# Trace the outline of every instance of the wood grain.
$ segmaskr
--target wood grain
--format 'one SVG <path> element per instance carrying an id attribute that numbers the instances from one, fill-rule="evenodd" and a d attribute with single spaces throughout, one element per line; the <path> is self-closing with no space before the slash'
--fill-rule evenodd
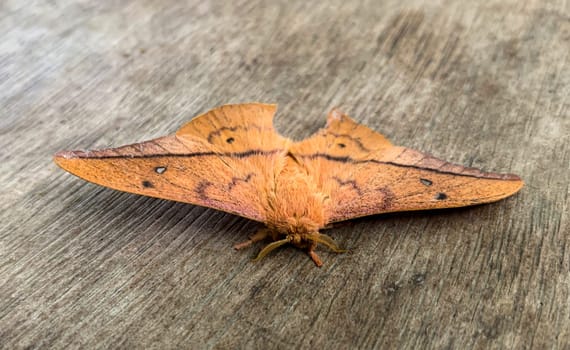
<path id="1" fill-rule="evenodd" d="M 294 348 L 299 347 L 348 348 L 570 348 L 570 230 L 569 226 L 570 140 L 569 91 L 570 8 L 566 1 L 455 1 L 269 2 L 131 1 L 95 2 L 62 0 L 57 2 L 38 1 L 26 6 L 15 0 L 0 3 L 0 343 L 3 348 Z M 260 263 L 251 263 L 248 255 L 230 248 L 260 227 L 256 223 L 209 209 L 121 193 L 82 182 L 56 168 L 51 159 L 56 150 L 118 146 L 171 133 L 192 116 L 217 105 L 246 101 L 278 102 L 277 129 L 287 137 L 302 139 L 322 127 L 325 113 L 335 106 L 398 143 L 466 166 L 520 174 L 527 186 L 516 196 L 494 204 L 465 209 L 374 216 L 326 231 L 351 253 L 342 255 L 320 252 L 327 265 L 317 269 L 293 248 L 282 249 Z"/>

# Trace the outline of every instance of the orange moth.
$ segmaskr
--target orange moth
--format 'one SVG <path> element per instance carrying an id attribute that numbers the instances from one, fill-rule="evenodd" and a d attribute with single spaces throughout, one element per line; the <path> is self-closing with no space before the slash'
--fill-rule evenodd
<path id="1" fill-rule="evenodd" d="M 380 213 L 458 207 L 494 202 L 516 193 L 524 184 L 517 175 L 486 172 L 450 163 L 411 149 L 392 145 L 385 137 L 358 123 L 337 110 L 330 111 L 326 127 L 307 139 L 296 143 L 276 133 L 272 121 L 277 105 L 251 103 L 221 106 L 193 119 L 172 135 L 121 147 L 90 151 L 63 151 L 55 154 L 55 162 L 63 169 L 88 181 L 118 190 L 213 208 L 264 223 L 266 227 L 234 247 L 240 249 L 267 238 L 274 240 L 257 255 L 258 260 L 277 247 L 289 243 L 306 250 L 316 266 L 323 264 L 314 249 L 321 243 L 336 252 L 343 252 L 332 239 L 319 231 L 332 223 Z"/>

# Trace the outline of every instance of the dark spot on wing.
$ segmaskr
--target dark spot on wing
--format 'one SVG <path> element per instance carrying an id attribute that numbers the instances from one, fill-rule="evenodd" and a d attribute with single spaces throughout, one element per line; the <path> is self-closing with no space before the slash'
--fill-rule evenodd
<path id="1" fill-rule="evenodd" d="M 164 166 L 160 166 L 155 168 L 155 172 L 159 174 L 162 174 L 168 169 Z"/>
<path id="2" fill-rule="evenodd" d="M 340 148 L 344 148 L 347 146 L 343 143 L 338 143 L 338 145 Z"/>
<path id="3" fill-rule="evenodd" d="M 231 144 L 236 140 L 232 137 L 230 137 L 226 139 L 226 142 L 229 144 Z"/>
<path id="4" fill-rule="evenodd" d="M 444 200 L 448 198 L 448 197 L 445 193 L 439 192 L 441 193 L 438 193 L 435 197 L 436 200 Z"/>
<path id="5" fill-rule="evenodd" d="M 150 181 L 144 180 L 146 181 L 142 181 L 142 186 L 145 188 L 153 188 L 154 186 Z"/>
<path id="6" fill-rule="evenodd" d="M 431 186 L 433 182 L 432 181 L 428 179 L 420 178 L 420 182 L 424 185 L 427 186 Z"/>

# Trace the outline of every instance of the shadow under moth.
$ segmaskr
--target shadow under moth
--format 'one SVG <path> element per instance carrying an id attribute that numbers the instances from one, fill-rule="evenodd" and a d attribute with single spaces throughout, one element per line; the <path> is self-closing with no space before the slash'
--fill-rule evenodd
<path id="1" fill-rule="evenodd" d="M 117 190 L 213 208 L 264 223 L 266 227 L 234 247 L 239 250 L 268 237 L 273 241 L 260 251 L 256 259 L 260 259 L 276 248 L 288 243 L 305 250 L 318 267 L 323 263 L 314 250 L 321 243 L 336 252 L 343 252 L 332 238 L 318 231 L 333 223 L 379 213 L 458 207 L 493 202 L 514 194 L 524 185 L 517 175 L 486 172 L 450 163 L 412 149 L 392 145 L 384 136 L 356 122 L 337 110 L 331 111 L 325 127 L 309 138 L 296 143 L 276 133 L 272 122 L 277 105 L 251 103 L 221 106 L 193 119 L 172 135 L 121 147 L 90 151 L 63 151 L 55 154 L 55 162 L 65 170 L 85 180 Z"/>

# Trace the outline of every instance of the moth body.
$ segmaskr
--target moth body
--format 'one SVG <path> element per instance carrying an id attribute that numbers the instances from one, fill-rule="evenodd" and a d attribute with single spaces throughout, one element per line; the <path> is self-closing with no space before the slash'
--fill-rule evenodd
<path id="1" fill-rule="evenodd" d="M 320 191 L 315 183 L 302 166 L 296 162 L 292 156 L 288 155 L 285 159 L 285 167 L 278 173 L 267 194 L 265 210 L 266 214 L 265 222 L 268 234 L 275 241 L 281 241 L 289 243 L 299 248 L 314 251 L 318 243 L 318 239 L 322 236 L 319 232 L 326 224 L 325 204 L 326 195 Z"/>

